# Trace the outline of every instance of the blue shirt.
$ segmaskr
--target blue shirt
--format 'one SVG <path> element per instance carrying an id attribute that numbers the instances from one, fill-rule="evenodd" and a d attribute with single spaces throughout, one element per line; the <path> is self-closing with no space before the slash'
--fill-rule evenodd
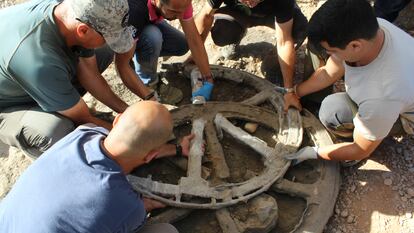
<path id="1" fill-rule="evenodd" d="M 107 156 L 100 146 L 100 142 L 104 139 L 108 131 L 99 127 L 92 128 L 81 126 L 58 142 L 46 152 L 27 169 L 18 180 L 11 191 L 0 204 L 0 233 L 18 233 L 29 232 L 33 233 L 86 232 L 112 233 L 119 232 L 134 232 L 144 224 L 146 214 L 142 200 L 128 182 L 119 165 Z"/>

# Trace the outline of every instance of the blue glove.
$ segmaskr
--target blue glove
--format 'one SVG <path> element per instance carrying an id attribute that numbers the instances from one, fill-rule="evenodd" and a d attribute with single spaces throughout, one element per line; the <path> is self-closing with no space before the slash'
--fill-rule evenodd
<path id="1" fill-rule="evenodd" d="M 209 101 L 211 97 L 211 95 L 214 85 L 212 83 L 205 81 L 203 82 L 203 86 L 198 90 L 196 92 L 192 93 L 192 97 L 199 96 L 203 96 L 207 102 L 208 101 Z"/>

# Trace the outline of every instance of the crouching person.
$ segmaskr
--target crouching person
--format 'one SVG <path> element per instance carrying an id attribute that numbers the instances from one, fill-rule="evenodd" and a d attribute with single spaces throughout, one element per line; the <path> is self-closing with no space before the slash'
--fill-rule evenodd
<path id="1" fill-rule="evenodd" d="M 55 144 L 29 167 L 18 180 L 8 195 L 0 203 L 0 232 L 31 232 L 35 233 L 54 232 L 88 232 L 92 233 L 113 232 L 164 232 L 178 232 L 175 228 L 168 224 L 145 225 L 146 212 L 154 208 L 165 207 L 161 203 L 141 197 L 139 193 L 134 192 L 126 177 L 133 169 L 158 158 L 176 154 L 176 146 L 172 144 L 165 144 L 171 135 L 173 126 L 170 113 L 165 107 L 154 101 L 143 101 L 131 106 L 114 120 L 113 129 L 109 132 L 104 127 L 90 126 L 81 126 Z M 183 138 L 181 143 L 182 155 L 188 156 L 189 144 L 194 135 L 190 135 Z"/>

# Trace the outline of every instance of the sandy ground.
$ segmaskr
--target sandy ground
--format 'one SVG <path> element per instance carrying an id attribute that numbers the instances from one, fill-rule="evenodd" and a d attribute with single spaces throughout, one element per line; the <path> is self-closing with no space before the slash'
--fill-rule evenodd
<path id="1" fill-rule="evenodd" d="M 414 173 L 414 137 L 402 137 L 400 138 L 387 138 L 368 160 L 358 166 L 341 170 L 343 181 L 334 214 L 325 229 L 326 233 L 354 232 L 375 233 L 389 232 L 414 233 L 414 181 L 413 177 Z M 28 159 L 18 150 L 0 143 L 0 199 L 6 195 L 19 176 L 32 161 Z M 262 72 L 262 62 L 266 56 L 256 56 L 252 53 L 233 61 L 214 61 L 218 64 L 242 69 L 266 78 L 266 72 Z M 396 23 L 412 34 L 414 19 L 414 2 L 401 15 Z M 307 17 L 311 16 L 318 4 L 318 0 L 297 0 L 298 3 Z M 254 33 L 258 31 L 250 30 L 243 43 L 251 44 L 260 40 Z M 217 55 L 217 48 L 210 41 L 206 44 L 211 60 Z M 5 0 L 0 0 L 0 8 L 23 1 Z M 299 64 L 296 73 L 298 77 L 303 73 L 303 67 Z M 195 9 L 200 9 L 202 1 L 194 1 Z M 267 29 L 259 27 L 257 30 L 264 32 L 272 32 Z M 181 58 L 171 58 L 177 61 Z"/>

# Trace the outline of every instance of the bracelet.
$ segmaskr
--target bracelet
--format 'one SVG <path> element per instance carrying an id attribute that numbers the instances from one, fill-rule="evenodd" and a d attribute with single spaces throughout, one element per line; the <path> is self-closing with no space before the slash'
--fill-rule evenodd
<path id="1" fill-rule="evenodd" d="M 144 97 L 143 96 L 143 100 L 149 100 L 154 97 L 155 93 L 155 91 L 152 91 L 151 93 Z"/>
<path id="2" fill-rule="evenodd" d="M 184 155 L 182 153 L 182 149 L 181 145 L 177 143 L 175 146 L 176 148 L 176 156 L 182 157 L 180 156 Z"/>

